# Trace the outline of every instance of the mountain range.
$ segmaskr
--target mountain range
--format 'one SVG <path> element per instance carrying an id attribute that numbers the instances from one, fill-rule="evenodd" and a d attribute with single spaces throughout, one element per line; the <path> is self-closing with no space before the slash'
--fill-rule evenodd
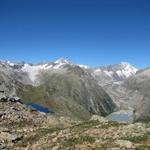
<path id="1" fill-rule="evenodd" d="M 112 113 L 117 112 L 121 110 L 130 111 L 133 121 L 145 121 L 150 120 L 150 103 L 149 99 L 150 79 L 149 72 L 150 74 L 150 68 L 138 69 L 126 62 L 122 62 L 119 64 L 112 65 L 93 68 L 88 67 L 83 65 L 73 64 L 64 58 L 60 58 L 54 62 L 50 62 L 46 61 L 35 65 L 33 64 L 23 62 L 17 63 L 12 63 L 8 61 L 0 61 L 0 97 L 8 96 L 15 97 L 19 97 L 25 101 L 23 102 L 33 102 L 41 105 L 46 107 L 51 110 L 57 115 L 65 116 L 76 119 L 80 119 L 85 120 L 90 118 L 94 114 L 106 116 Z"/>

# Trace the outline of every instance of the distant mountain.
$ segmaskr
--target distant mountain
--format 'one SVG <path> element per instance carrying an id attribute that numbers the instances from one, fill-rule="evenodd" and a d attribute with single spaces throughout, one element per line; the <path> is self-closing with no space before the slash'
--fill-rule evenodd
<path id="1" fill-rule="evenodd" d="M 133 66 L 129 63 L 125 62 L 123 62 L 119 64 L 106 66 L 102 67 L 98 67 L 94 69 L 93 68 L 93 73 L 94 77 L 98 80 L 100 85 L 104 86 L 110 84 L 119 84 L 123 81 L 129 77 L 133 75 L 135 75 L 138 70 L 138 69 Z"/>
<path id="2" fill-rule="evenodd" d="M 5 88 L 1 87 L 3 93 L 2 94 L 18 96 L 27 101 L 28 102 L 34 102 L 45 106 L 53 110 L 56 114 L 70 117 L 78 119 L 86 119 L 90 118 L 91 114 L 96 114 L 100 115 L 105 116 L 109 114 L 114 111 L 116 107 L 114 103 L 106 92 L 98 84 L 94 77 L 92 76 L 90 71 L 84 67 L 79 65 L 73 64 L 62 58 L 54 62 L 43 62 L 39 64 L 35 65 L 22 62 L 15 64 L 8 62 L 1 62 L 2 68 L 1 66 L 2 73 L 0 74 L 5 76 L 1 78 Z M 9 86 L 11 88 L 6 88 Z M 7 90 L 9 92 L 4 92 Z"/>
<path id="3" fill-rule="evenodd" d="M 54 62 L 47 62 L 49 61 L 42 62 L 38 64 L 35 64 L 35 65 L 23 62 L 18 63 L 14 64 L 9 62 L 10 61 L 4 63 L 6 64 L 10 67 L 16 72 L 18 72 L 18 74 L 24 72 L 22 73 L 26 73 L 31 81 L 32 84 L 35 85 L 38 79 L 38 75 L 43 71 L 49 70 L 53 70 L 54 68 L 54 70 L 62 68 L 66 65 L 70 65 L 73 66 L 73 64 L 69 63 L 66 59 L 62 58 L 59 59 Z"/>
<path id="4" fill-rule="evenodd" d="M 30 78 L 29 78 L 27 73 L 25 72 L 20 71 L 20 69 L 18 70 L 14 69 L 15 65 L 9 62 L 4 61 L 0 61 L 0 97 L 3 97 L 5 95 L 11 96 L 15 96 L 16 94 L 16 86 L 21 84 L 23 83 L 30 84 L 31 82 Z"/>
<path id="5" fill-rule="evenodd" d="M 62 68 L 67 65 L 74 66 L 78 66 L 83 69 L 89 70 L 94 77 L 95 78 L 98 80 L 100 85 L 105 85 L 115 83 L 113 84 L 118 84 L 123 81 L 127 78 L 135 74 L 138 70 L 138 69 L 133 66 L 129 63 L 127 62 L 123 62 L 119 64 L 111 65 L 107 66 L 103 66 L 95 68 L 91 68 L 87 66 L 79 64 L 73 64 L 71 63 L 67 60 L 63 58 L 60 58 L 54 62 L 50 62 L 46 61 L 35 65 L 23 62 L 17 63 L 15 64 L 8 61 L 5 61 L 5 66 L 6 64 L 10 67 L 16 72 L 24 73 L 28 74 L 29 79 L 32 81 L 32 84 L 36 84 L 36 79 L 42 70 L 49 70 L 58 69 Z"/>
<path id="6" fill-rule="evenodd" d="M 131 100 L 130 100 L 131 102 L 129 103 L 133 104 L 133 106 L 135 109 L 135 119 L 139 121 L 146 121 L 150 120 L 150 68 L 146 68 L 146 69 L 141 70 L 137 72 L 137 74 L 131 77 L 126 80 L 125 81 L 123 85 L 128 91 L 129 89 L 131 94 L 129 95 Z"/>
<path id="7" fill-rule="evenodd" d="M 130 76 L 122 81 L 121 84 L 108 84 L 104 86 L 103 87 L 108 94 L 115 103 L 117 105 L 118 109 L 123 110 L 129 111 L 133 113 L 132 116 L 134 121 L 146 121 L 150 120 L 150 91 L 149 93 L 150 87 L 150 68 L 145 68 L 147 69 L 143 69 L 136 72 L 136 74 Z"/>
<path id="8" fill-rule="evenodd" d="M 6 96 L 19 96 L 23 99 L 28 102 L 34 102 L 42 105 L 47 107 L 52 110 L 57 114 L 75 118 L 85 119 L 89 118 L 92 114 L 96 114 L 100 115 L 105 116 L 117 110 L 128 110 L 133 112 L 134 118 L 136 120 L 144 121 L 146 120 L 150 120 L 149 110 L 150 106 L 149 98 L 150 96 L 149 92 L 150 86 L 150 68 L 139 70 L 133 66 L 129 63 L 123 62 L 119 64 L 99 67 L 95 68 L 91 68 L 84 65 L 70 63 L 70 62 L 62 57 L 54 62 L 45 61 L 35 65 L 23 62 L 15 63 L 15 64 L 8 61 L 0 61 L 0 97 Z"/>

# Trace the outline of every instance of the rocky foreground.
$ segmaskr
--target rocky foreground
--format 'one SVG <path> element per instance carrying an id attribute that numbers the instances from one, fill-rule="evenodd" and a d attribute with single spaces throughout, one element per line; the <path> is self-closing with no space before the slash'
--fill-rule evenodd
<path id="1" fill-rule="evenodd" d="M 0 149 L 9 150 L 35 150 L 33 149 L 40 150 L 100 150 L 121 150 L 125 149 L 150 150 L 150 123 L 139 123 L 131 124 L 112 122 L 108 121 L 104 118 L 96 116 L 94 116 L 88 121 L 83 122 L 79 121 L 73 121 L 67 118 L 57 116 L 48 114 L 41 113 L 33 109 L 28 107 L 19 100 L 20 99 L 10 98 L 9 97 L 0 99 Z"/>

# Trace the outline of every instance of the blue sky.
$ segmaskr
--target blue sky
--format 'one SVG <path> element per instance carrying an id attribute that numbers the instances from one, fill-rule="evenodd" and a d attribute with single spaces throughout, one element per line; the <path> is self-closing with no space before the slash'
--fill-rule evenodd
<path id="1" fill-rule="evenodd" d="M 43 60 L 50 60 L 52 61 L 60 57 L 64 57 L 75 63 L 85 64 L 89 66 L 95 66 L 113 64 L 123 61 L 127 61 L 136 66 L 141 68 L 142 67 L 150 66 L 150 56 L 150 0 L 0 0 L 0 59 L 5 59 L 13 61 L 19 61 L 24 60 L 28 62 L 37 63 Z"/>

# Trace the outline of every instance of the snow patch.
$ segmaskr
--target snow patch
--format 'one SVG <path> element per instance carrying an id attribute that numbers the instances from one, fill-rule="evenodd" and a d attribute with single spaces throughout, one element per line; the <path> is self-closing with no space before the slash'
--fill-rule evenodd
<path id="1" fill-rule="evenodd" d="M 69 63 L 67 59 L 61 58 L 57 60 L 53 63 L 58 64 L 68 64 Z"/>
<path id="2" fill-rule="evenodd" d="M 31 81 L 35 82 L 37 76 L 41 70 L 47 70 L 52 68 L 52 65 L 47 64 L 39 65 L 34 65 L 24 64 L 24 65 L 21 70 L 24 72 L 27 72 L 29 76 L 29 77 L 31 80 Z"/>
<path id="3" fill-rule="evenodd" d="M 7 63 L 10 64 L 8 65 L 12 67 L 16 64 L 9 62 L 11 61 L 7 61 Z"/>
<path id="4" fill-rule="evenodd" d="M 80 68 L 88 69 L 89 67 L 85 65 L 78 64 L 77 66 L 82 67 Z"/>

